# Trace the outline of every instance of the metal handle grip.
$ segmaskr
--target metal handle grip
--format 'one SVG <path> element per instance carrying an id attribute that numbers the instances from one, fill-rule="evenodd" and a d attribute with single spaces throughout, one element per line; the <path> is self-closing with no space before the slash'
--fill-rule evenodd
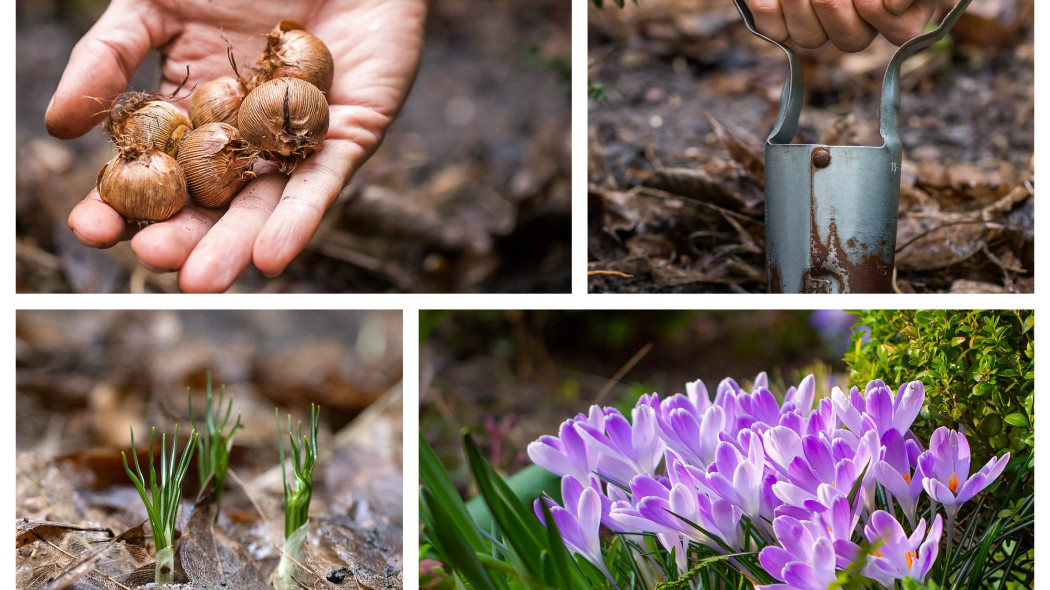
<path id="1" fill-rule="evenodd" d="M 935 29 L 917 36 L 901 45 L 889 63 L 884 79 L 880 112 L 880 133 L 886 146 L 892 147 L 900 144 L 898 133 L 898 118 L 900 103 L 900 70 L 902 62 L 917 52 L 937 42 L 945 36 L 968 6 L 972 0 L 960 0 Z M 782 49 L 788 58 L 788 70 L 781 96 L 777 122 L 767 140 L 769 144 L 789 144 L 795 135 L 802 104 L 803 76 L 798 56 L 789 47 L 762 34 L 755 25 L 753 16 L 745 0 L 733 0 L 748 30 L 757 36 Z"/>

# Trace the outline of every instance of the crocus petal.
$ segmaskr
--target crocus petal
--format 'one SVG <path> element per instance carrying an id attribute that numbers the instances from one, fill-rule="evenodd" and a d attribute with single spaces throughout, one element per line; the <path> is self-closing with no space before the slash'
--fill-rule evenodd
<path id="1" fill-rule="evenodd" d="M 792 459 L 802 455 L 802 441 L 798 434 L 790 428 L 783 426 L 777 426 L 770 429 L 763 438 L 766 454 L 773 463 L 781 468 L 785 472 Z"/>
<path id="2" fill-rule="evenodd" d="M 923 479 L 923 487 L 933 500 L 946 505 L 946 507 L 953 507 L 958 503 L 955 496 L 946 485 L 939 480 L 927 477 Z"/>
<path id="3" fill-rule="evenodd" d="M 839 387 L 834 387 L 832 391 L 832 402 L 835 410 L 838 417 L 848 429 L 856 433 L 860 431 L 861 423 L 861 416 L 859 411 L 853 405 Z"/>
<path id="4" fill-rule="evenodd" d="M 956 494 L 957 502 L 963 503 L 969 500 L 982 490 L 993 482 L 1002 472 L 1009 460 L 1009 452 L 1002 457 L 997 459 L 993 457 L 979 472 L 971 477 L 960 485 L 957 489 Z"/>
<path id="5" fill-rule="evenodd" d="M 575 476 L 582 476 L 586 473 L 585 466 L 576 465 L 561 449 L 557 448 L 544 438 L 549 439 L 553 437 L 544 437 L 538 441 L 530 443 L 527 448 L 527 453 L 532 462 L 558 476 L 570 475 Z"/>
<path id="6" fill-rule="evenodd" d="M 891 394 L 889 389 L 884 387 L 878 387 L 872 389 L 868 394 L 866 400 L 866 415 L 871 418 L 877 430 L 880 434 L 885 432 L 891 428 L 893 424 L 893 407 Z"/>
<path id="7" fill-rule="evenodd" d="M 892 427 L 902 434 L 907 432 L 920 411 L 925 399 L 924 387 L 921 381 L 914 381 L 902 386 L 903 393 L 899 392 L 894 404 L 893 420 Z"/>
<path id="8" fill-rule="evenodd" d="M 759 561 L 762 566 L 769 574 L 778 579 L 782 579 L 782 573 L 787 564 L 797 559 L 786 550 L 778 546 L 770 545 L 762 549 L 759 555 Z"/>
<path id="9" fill-rule="evenodd" d="M 970 476 L 970 451 L 967 439 L 964 435 L 958 432 L 952 431 L 951 434 L 952 444 L 956 449 L 954 456 L 955 462 L 955 472 L 959 481 L 962 481 Z"/>
<path id="10" fill-rule="evenodd" d="M 600 499 L 598 493 L 592 488 L 587 487 L 583 492 L 579 500 L 577 516 L 582 537 L 585 541 L 588 554 L 592 556 L 600 556 L 601 552 L 599 534 L 602 512 Z"/>
<path id="11" fill-rule="evenodd" d="M 556 505 L 551 507 L 551 512 L 559 532 L 569 549 L 582 555 L 589 555 L 586 540 L 581 531 L 579 523 L 574 515 L 559 506 Z"/>
<path id="12" fill-rule="evenodd" d="M 703 413 L 707 408 L 712 406 L 706 386 L 700 379 L 686 384 L 686 392 L 689 399 L 700 413 Z"/>
<path id="13" fill-rule="evenodd" d="M 799 411 L 805 414 L 812 410 L 815 393 L 815 378 L 811 373 L 803 379 L 790 397 Z"/>

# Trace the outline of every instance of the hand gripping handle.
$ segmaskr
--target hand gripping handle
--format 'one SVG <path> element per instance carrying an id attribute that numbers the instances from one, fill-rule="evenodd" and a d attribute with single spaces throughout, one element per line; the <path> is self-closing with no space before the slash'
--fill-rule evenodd
<path id="1" fill-rule="evenodd" d="M 880 112 L 880 133 L 886 146 L 894 147 L 900 144 L 898 133 L 898 118 L 900 103 L 900 68 L 904 60 L 943 38 L 956 22 L 972 0 L 960 0 L 936 28 L 913 38 L 902 45 L 890 61 L 885 74 Z M 767 140 L 769 144 L 789 144 L 795 135 L 802 104 L 803 76 L 798 56 L 787 46 L 764 35 L 757 30 L 752 13 L 744 0 L 733 0 L 748 30 L 757 36 L 781 48 L 788 57 L 788 72 L 781 95 L 778 117 L 773 129 Z"/>

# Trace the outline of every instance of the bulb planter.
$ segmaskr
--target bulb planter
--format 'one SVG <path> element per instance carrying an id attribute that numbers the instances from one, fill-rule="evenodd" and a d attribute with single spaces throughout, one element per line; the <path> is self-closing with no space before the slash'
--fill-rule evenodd
<path id="1" fill-rule="evenodd" d="M 770 292 L 814 293 L 891 292 L 902 159 L 902 147 L 898 133 L 901 64 L 907 58 L 944 37 L 972 0 L 960 0 L 937 28 L 903 43 L 890 61 L 884 79 L 880 113 L 881 146 L 835 146 L 791 143 L 796 131 L 803 98 L 803 76 L 800 59 L 790 48 L 758 32 L 746 0 L 733 0 L 749 31 L 783 50 L 788 58 L 788 72 L 781 96 L 778 117 L 765 146 L 767 283 Z"/>

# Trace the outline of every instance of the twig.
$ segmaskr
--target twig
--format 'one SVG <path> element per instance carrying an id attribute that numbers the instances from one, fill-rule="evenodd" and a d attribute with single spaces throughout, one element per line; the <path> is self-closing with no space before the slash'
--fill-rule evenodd
<path id="1" fill-rule="evenodd" d="M 602 275 L 615 276 L 625 278 L 634 278 L 634 275 L 628 274 L 620 271 L 606 270 L 588 270 L 588 276 Z"/>
<path id="2" fill-rule="evenodd" d="M 655 345 L 651 342 L 646 344 L 633 356 L 621 368 L 602 388 L 598 393 L 594 401 L 595 404 L 599 404 L 604 397 L 619 381 L 624 375 L 628 372 L 645 356 L 652 350 Z"/>
<path id="3" fill-rule="evenodd" d="M 268 519 L 256 501 L 246 483 L 238 477 L 233 469 L 229 469 L 228 474 L 232 476 L 233 480 L 241 486 L 249 500 L 261 518 L 265 521 Z"/>

